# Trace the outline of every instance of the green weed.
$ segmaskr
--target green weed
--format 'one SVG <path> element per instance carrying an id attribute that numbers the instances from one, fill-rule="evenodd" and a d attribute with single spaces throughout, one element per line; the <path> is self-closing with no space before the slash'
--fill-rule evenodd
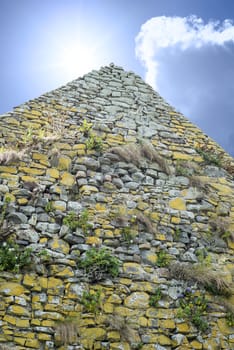
<path id="1" fill-rule="evenodd" d="M 91 291 L 93 292 L 87 291 L 89 292 L 84 291 L 81 297 L 80 303 L 84 306 L 84 311 L 96 314 L 100 311 L 101 303 L 100 296 L 101 298 L 101 290 L 96 291 L 98 292 Z"/>
<path id="2" fill-rule="evenodd" d="M 153 294 L 150 296 L 149 301 L 149 305 L 152 307 L 157 307 L 158 305 L 158 301 L 162 299 L 162 292 L 160 288 L 156 288 Z"/>
<path id="3" fill-rule="evenodd" d="M 183 318 L 189 321 L 195 326 L 202 332 L 205 332 L 208 328 L 208 324 L 206 320 L 202 317 L 206 312 L 208 307 L 208 302 L 204 294 L 198 295 L 194 294 L 194 292 L 189 288 L 187 288 L 184 293 L 180 297 L 179 303 L 180 307 L 178 311 L 177 315 L 179 318 Z"/>
<path id="4" fill-rule="evenodd" d="M 19 245 L 18 245 L 10 240 L 7 241 L 0 244 L 0 271 L 4 271 L 19 272 L 23 267 L 31 265 L 31 257 L 32 249 L 28 248 L 26 248 L 23 250 L 20 249 Z"/>
<path id="5" fill-rule="evenodd" d="M 86 252 L 85 258 L 79 260 L 78 267 L 84 269 L 87 276 L 92 282 L 98 281 L 104 279 L 109 276 L 114 277 L 118 276 L 120 263 L 118 259 L 110 254 L 111 253 L 104 248 L 99 249 L 97 248 L 92 248 Z"/>

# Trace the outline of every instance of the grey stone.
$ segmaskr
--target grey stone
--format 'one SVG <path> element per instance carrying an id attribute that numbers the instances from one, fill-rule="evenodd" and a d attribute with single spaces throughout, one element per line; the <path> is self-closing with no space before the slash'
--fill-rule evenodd
<path id="1" fill-rule="evenodd" d="M 132 180 L 132 178 L 128 175 L 124 175 L 122 178 L 123 181 L 126 182 L 131 182 Z"/>
<path id="2" fill-rule="evenodd" d="M 126 188 L 134 190 L 138 188 L 139 187 L 139 183 L 135 182 L 131 181 L 133 182 L 126 182 L 125 185 Z"/>
<path id="3" fill-rule="evenodd" d="M 26 229 L 22 231 L 19 231 L 19 238 L 25 240 L 26 240 L 31 243 L 36 243 L 38 242 L 40 237 L 38 233 L 34 230 L 30 229 Z"/>
<path id="4" fill-rule="evenodd" d="M 132 179 L 135 181 L 140 183 L 145 177 L 145 175 L 140 172 L 136 172 L 132 174 Z"/>
<path id="5" fill-rule="evenodd" d="M 162 346 L 158 344 L 156 344 L 155 346 L 154 344 L 155 350 L 167 350 L 167 348 Z"/>
<path id="6" fill-rule="evenodd" d="M 38 222 L 36 226 L 36 229 L 41 232 L 43 232 L 47 231 L 48 227 L 48 223 L 42 222 Z"/>
<path id="7" fill-rule="evenodd" d="M 149 138 L 155 135 L 156 133 L 157 135 L 157 131 L 149 127 L 144 126 L 140 126 L 139 128 L 138 126 L 138 133 L 140 137 Z"/>
<path id="8" fill-rule="evenodd" d="M 227 173 L 224 169 L 216 167 L 217 166 L 213 166 L 209 165 L 211 166 L 206 166 L 204 169 L 204 174 L 210 177 L 214 177 L 218 178 L 221 177 L 225 177 Z"/>
<path id="9" fill-rule="evenodd" d="M 154 179 L 151 177 L 150 176 L 146 176 L 143 181 L 142 184 L 147 185 L 154 185 Z"/>
<path id="10" fill-rule="evenodd" d="M 50 223 L 52 224 L 48 224 L 48 228 L 47 229 L 49 233 L 55 233 L 59 232 L 60 228 L 60 225 L 55 223 Z"/>
<path id="11" fill-rule="evenodd" d="M 73 201 L 69 201 L 67 204 L 67 210 L 69 211 L 80 212 L 82 209 L 82 204 L 78 202 Z"/>
<path id="12" fill-rule="evenodd" d="M 182 258 L 183 261 L 194 262 L 198 262 L 198 260 L 196 256 L 193 252 L 189 251 L 188 251 L 184 253 L 181 258 Z"/>
<path id="13" fill-rule="evenodd" d="M 176 341 L 174 342 L 178 345 L 181 345 L 185 337 L 185 335 L 181 334 L 177 333 L 179 334 L 176 334 L 171 337 L 173 341 Z"/>
<path id="14" fill-rule="evenodd" d="M 15 197 L 18 198 L 24 197 L 29 198 L 33 195 L 32 194 L 29 190 L 24 189 L 20 189 L 15 193 Z"/>
<path id="15" fill-rule="evenodd" d="M 50 220 L 50 216 L 48 214 L 44 213 L 40 214 L 38 214 L 38 221 L 45 222 L 51 221 Z"/>
<path id="16" fill-rule="evenodd" d="M 33 212 L 34 214 L 35 210 L 35 207 L 31 206 L 23 206 L 22 209 L 21 209 L 24 214 L 28 216 L 31 216 Z"/>
<path id="17" fill-rule="evenodd" d="M 9 189 L 7 185 L 4 185 L 0 184 L 0 192 L 1 194 L 5 194 L 9 192 Z"/>
<path id="18" fill-rule="evenodd" d="M 86 178 L 82 178 L 77 180 L 77 185 L 80 187 L 84 185 L 87 185 L 88 182 Z"/>
<path id="19" fill-rule="evenodd" d="M 113 182 L 113 183 L 117 188 L 121 188 L 124 187 L 124 184 L 120 178 L 114 178 L 112 182 Z"/>
<path id="20" fill-rule="evenodd" d="M 38 218 L 36 213 L 32 214 L 32 215 L 28 222 L 30 225 L 35 226 L 37 222 L 37 220 Z"/>
<path id="21" fill-rule="evenodd" d="M 83 164 L 89 169 L 93 170 L 97 170 L 100 166 L 100 162 L 92 158 L 87 158 L 89 157 L 83 159 Z"/>
<path id="22" fill-rule="evenodd" d="M 22 213 L 18 212 L 14 212 L 10 214 L 9 213 L 8 219 L 12 222 L 16 224 L 23 224 L 27 223 L 28 219 L 27 216 Z"/>

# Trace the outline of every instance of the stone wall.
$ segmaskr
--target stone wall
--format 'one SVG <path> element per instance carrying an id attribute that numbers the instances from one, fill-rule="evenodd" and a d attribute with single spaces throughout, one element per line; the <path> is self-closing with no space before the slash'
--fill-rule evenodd
<path id="1" fill-rule="evenodd" d="M 234 349 L 233 263 L 234 235 L 234 221 L 233 160 L 217 144 L 170 106 L 134 73 L 125 71 L 121 68 L 111 65 L 88 74 L 60 88 L 21 105 L 0 118 L 0 201 L 1 209 L 0 228 L 1 252 L 10 238 L 23 252 L 30 248 L 30 265 L 11 271 L 1 267 L 0 278 L 0 343 L 3 349 L 141 349 L 145 350 L 190 349 Z M 97 254 L 104 248 L 120 262 L 119 273 L 113 274 L 94 265 L 89 271 L 81 264 L 92 248 Z"/>

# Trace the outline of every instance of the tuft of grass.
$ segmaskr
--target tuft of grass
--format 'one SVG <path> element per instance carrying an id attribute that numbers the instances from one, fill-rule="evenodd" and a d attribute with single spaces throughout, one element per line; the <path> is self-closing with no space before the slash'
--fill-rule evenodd
<path id="1" fill-rule="evenodd" d="M 140 212 L 139 211 L 136 215 L 136 221 L 139 225 L 139 223 L 143 225 L 149 233 L 155 233 L 155 229 L 152 222 L 149 217 L 148 217 L 142 213 Z"/>
<path id="2" fill-rule="evenodd" d="M 140 149 L 139 151 L 139 146 L 134 144 L 128 144 L 130 145 L 121 146 L 117 146 L 110 149 L 110 152 L 115 154 L 116 155 L 122 160 L 128 163 L 132 163 L 137 166 L 141 166 L 141 160 L 142 162 L 141 156 Z"/>
<path id="3" fill-rule="evenodd" d="M 208 185 L 209 184 L 203 181 L 205 180 L 202 180 L 199 176 L 191 175 L 193 176 L 189 176 L 189 180 L 190 186 L 201 190 L 206 190 Z"/>
<path id="4" fill-rule="evenodd" d="M 79 128 L 80 132 L 82 132 L 84 136 L 88 136 L 92 129 L 93 125 L 93 124 L 88 122 L 87 119 L 84 119 L 81 126 Z"/>
<path id="5" fill-rule="evenodd" d="M 167 160 L 160 156 L 151 143 L 145 142 L 143 142 L 140 149 L 142 156 L 143 156 L 148 159 L 152 162 L 156 162 L 160 167 L 167 175 L 171 175 L 171 171 L 169 166 Z"/>
<path id="6" fill-rule="evenodd" d="M 63 321 L 58 323 L 55 327 L 55 336 L 59 342 L 60 343 L 67 345 L 72 343 L 77 342 L 78 338 L 77 331 L 78 333 L 78 328 L 76 320 L 71 318 L 72 319 L 68 318 Z"/>
<path id="7" fill-rule="evenodd" d="M 223 239 L 227 239 L 230 238 L 233 242 L 234 240 L 234 232 L 231 232 L 229 228 L 230 228 L 231 221 L 230 217 L 222 217 L 216 216 L 218 217 L 212 217 L 210 223 L 211 228 Z"/>
<path id="8" fill-rule="evenodd" d="M 127 226 L 123 227 L 122 227 L 120 232 L 123 239 L 127 244 L 127 245 L 131 245 L 129 244 L 132 243 L 134 238 L 134 233 L 133 235 L 131 227 Z"/>
<path id="9" fill-rule="evenodd" d="M 117 146 L 110 149 L 110 152 L 113 153 L 119 157 L 123 161 L 132 163 L 137 166 L 140 167 L 142 164 L 143 159 L 147 159 L 151 162 L 155 162 L 159 165 L 163 172 L 164 172 L 168 175 L 171 175 L 171 170 L 168 164 L 167 160 L 160 156 L 151 143 L 143 142 L 140 145 L 136 144 L 129 144 L 122 146 Z"/>
<path id="10" fill-rule="evenodd" d="M 134 331 L 128 323 L 126 319 L 122 316 L 115 314 L 111 315 L 109 315 L 107 320 L 106 321 L 107 326 L 112 330 L 113 330 L 117 331 L 120 335 L 122 341 L 127 341 L 125 342 L 131 343 L 134 338 Z"/>
<path id="11" fill-rule="evenodd" d="M 226 297 L 230 297 L 233 292 L 230 284 L 228 284 L 222 276 L 220 272 L 214 271 L 209 267 L 198 264 L 172 263 L 169 267 L 170 274 L 172 278 L 181 279 L 187 281 L 197 282 L 196 283 L 204 288 L 210 293 L 214 295 L 221 295 Z"/>
<path id="12" fill-rule="evenodd" d="M 9 164 L 18 162 L 22 160 L 24 156 L 26 151 L 25 150 L 19 151 L 8 149 L 6 149 L 1 152 L 0 153 L 0 165 L 9 165 Z"/>
<path id="13" fill-rule="evenodd" d="M 99 152 L 101 152 L 103 149 L 103 142 L 101 137 L 99 137 L 92 133 L 89 133 L 88 139 L 87 139 L 85 143 L 88 150 L 95 150 Z"/>

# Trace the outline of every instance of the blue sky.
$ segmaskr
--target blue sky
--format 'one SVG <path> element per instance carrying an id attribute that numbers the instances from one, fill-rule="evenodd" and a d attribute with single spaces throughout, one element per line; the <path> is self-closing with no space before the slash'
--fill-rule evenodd
<path id="1" fill-rule="evenodd" d="M 60 86 L 92 70 L 113 62 L 137 73 L 150 83 L 164 98 L 227 150 L 230 154 L 234 155 L 234 16 L 234 0 L 62 0 L 0 0 L 0 45 L 1 49 L 0 60 L 0 113 L 2 114 L 22 103 Z"/>

